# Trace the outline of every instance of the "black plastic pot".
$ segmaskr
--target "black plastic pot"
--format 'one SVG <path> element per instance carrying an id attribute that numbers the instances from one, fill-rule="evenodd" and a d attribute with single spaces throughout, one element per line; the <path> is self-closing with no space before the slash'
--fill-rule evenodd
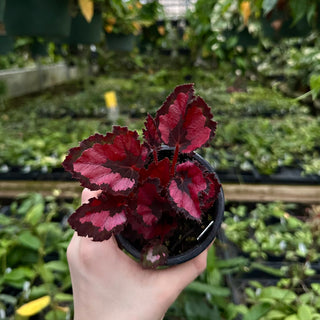
<path id="1" fill-rule="evenodd" d="M 236 28 L 229 30 L 225 30 L 223 33 L 226 38 L 234 37 L 238 38 L 237 39 L 236 45 L 246 48 L 258 45 L 259 41 L 258 39 L 253 37 L 253 35 L 249 33 L 248 29 L 247 28 L 243 29 L 245 30 L 237 31 Z"/>
<path id="2" fill-rule="evenodd" d="M 64 0 L 10 0 L 6 2 L 4 14 L 4 21 L 6 29 L 8 35 L 17 36 L 37 36 L 55 38 L 66 37 L 70 34 L 71 21 L 71 17 L 69 13 L 68 1 Z"/>
<path id="3" fill-rule="evenodd" d="M 11 37 L 4 35 L 0 35 L 0 55 L 4 55 L 14 50 L 14 39 Z"/>
<path id="4" fill-rule="evenodd" d="M 69 38 L 66 40 L 70 44 L 92 44 L 97 43 L 101 41 L 102 32 L 103 28 L 102 27 L 103 23 L 102 16 L 101 12 L 96 10 L 93 17 L 91 22 L 89 24 L 81 13 L 80 13 L 72 19 L 71 29 Z"/>
<path id="5" fill-rule="evenodd" d="M 0 0 L 0 22 L 3 22 L 3 18 L 5 7 L 5 0 Z"/>
<path id="6" fill-rule="evenodd" d="M 213 220 L 204 222 L 206 223 L 202 227 L 203 231 L 196 235 L 198 242 L 194 247 L 186 251 L 176 255 L 169 256 L 166 263 L 166 266 L 171 266 L 180 264 L 190 260 L 194 258 L 204 251 L 212 242 L 216 237 L 221 225 L 223 219 L 225 206 L 224 193 L 222 187 L 217 199 L 212 206 L 208 211 L 206 216 L 212 216 Z M 140 248 L 136 247 L 131 241 L 126 238 L 125 232 L 123 232 L 116 236 L 117 241 L 120 248 L 125 250 L 135 258 L 140 260 L 141 252 Z M 212 166 L 204 159 L 200 155 L 195 153 L 192 159 L 197 161 L 206 168 L 209 172 L 215 172 Z M 167 156 L 170 158 L 173 152 L 172 148 L 159 151 L 164 153 L 163 158 Z M 188 223 L 192 224 L 192 219 Z"/>
<path id="7" fill-rule="evenodd" d="M 263 35 L 268 38 L 274 41 L 278 41 L 284 38 L 301 37 L 305 37 L 309 35 L 312 29 L 307 20 L 307 18 L 303 18 L 293 25 L 293 21 L 294 22 L 293 18 L 289 16 L 288 12 L 280 10 L 275 8 L 266 16 L 263 15 L 261 19 L 261 24 Z M 282 22 L 277 30 L 272 24 L 277 21 Z"/>
<path id="8" fill-rule="evenodd" d="M 39 58 L 40 57 L 44 57 L 48 56 L 48 42 L 44 41 L 38 41 L 38 39 L 36 38 L 34 38 L 32 44 L 31 42 L 30 48 L 31 56 L 35 59 Z"/>
<path id="9" fill-rule="evenodd" d="M 133 50 L 135 46 L 136 42 L 136 36 L 132 34 L 119 34 L 109 33 L 111 34 L 106 34 L 106 45 L 108 50 L 114 51 L 118 51 L 129 52 Z"/>

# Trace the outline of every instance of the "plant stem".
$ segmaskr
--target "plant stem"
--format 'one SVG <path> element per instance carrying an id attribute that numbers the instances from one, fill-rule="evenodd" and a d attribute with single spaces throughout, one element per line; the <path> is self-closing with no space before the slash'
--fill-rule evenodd
<path id="1" fill-rule="evenodd" d="M 175 168 L 176 164 L 178 160 L 179 151 L 179 147 L 180 146 L 176 145 L 173 159 L 171 168 L 170 175 L 172 177 L 174 176 Z"/>
<path id="2" fill-rule="evenodd" d="M 308 97 L 308 96 L 312 94 L 312 90 L 309 91 L 301 95 L 294 99 L 297 101 L 299 101 L 303 99 Z"/>
<path id="3" fill-rule="evenodd" d="M 158 156 L 157 151 L 154 147 L 153 152 L 153 157 L 156 165 L 158 165 Z"/>

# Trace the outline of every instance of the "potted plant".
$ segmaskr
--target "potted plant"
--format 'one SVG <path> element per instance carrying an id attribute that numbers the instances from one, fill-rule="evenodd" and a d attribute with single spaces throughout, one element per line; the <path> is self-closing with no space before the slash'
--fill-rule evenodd
<path id="1" fill-rule="evenodd" d="M 3 21 L 3 18 L 5 6 L 5 0 L 0 0 L 0 23 L 4 22 Z"/>
<path id="2" fill-rule="evenodd" d="M 306 1 L 286 0 L 267 0 L 265 1 L 255 0 L 250 2 L 251 6 L 249 5 L 252 10 L 251 15 L 252 17 L 256 17 L 261 25 L 262 34 L 272 40 L 277 41 L 283 38 L 301 37 L 305 37 L 309 35 L 311 31 L 318 28 L 319 24 L 318 20 L 320 7 L 319 5 L 319 1 L 315 0 Z"/>
<path id="3" fill-rule="evenodd" d="M 158 11 L 158 6 L 156 6 L 154 12 L 152 12 L 153 7 L 152 2 L 147 3 L 143 5 L 137 0 L 132 0 L 128 1 L 111 1 L 109 4 L 109 9 L 103 12 L 104 27 L 106 34 L 106 45 L 109 50 L 120 51 L 132 51 L 136 43 L 137 37 L 141 32 L 143 27 L 151 25 L 154 21 L 153 17 L 150 19 L 149 13 L 151 12 L 155 15 Z"/>
<path id="4" fill-rule="evenodd" d="M 103 21 L 102 20 L 102 11 L 103 9 L 102 2 L 98 0 L 87 0 L 83 1 L 79 0 L 74 4 L 74 9 L 72 13 L 72 18 L 70 34 L 67 40 L 68 44 L 90 44 L 97 43 L 101 41 Z"/>
<path id="5" fill-rule="evenodd" d="M 0 0 L 0 55 L 4 55 L 13 50 L 14 46 L 14 39 L 6 35 L 5 26 L 4 28 L 3 19 L 5 7 L 5 0 Z"/>
<path id="6" fill-rule="evenodd" d="M 10 52 L 14 50 L 14 41 L 13 37 L 7 36 L 5 32 L 2 28 L 1 21 L 0 24 L 0 55 L 5 55 Z"/>
<path id="7" fill-rule="evenodd" d="M 290 4 L 290 1 L 284 0 L 275 1 L 274 7 L 262 8 L 265 10 L 264 14 L 261 18 L 261 23 L 263 35 L 274 40 L 279 40 L 283 38 L 300 37 L 305 37 L 312 31 L 311 26 L 308 21 L 307 17 L 300 11 L 303 8 L 297 8 L 299 12 L 295 12 L 296 6 Z"/>
<path id="8" fill-rule="evenodd" d="M 141 143 L 136 131 L 130 131 L 125 127 L 114 126 L 113 131 L 104 135 L 96 134 L 81 142 L 79 147 L 71 148 L 63 163 L 64 168 L 80 181 L 81 185 L 92 190 L 101 190 L 100 196 L 79 207 L 69 218 L 70 225 L 82 236 L 89 236 L 94 241 L 103 241 L 115 234 L 120 247 L 124 248 L 135 257 L 140 257 L 143 266 L 154 268 L 160 265 L 168 265 L 180 263 L 192 258 L 204 250 L 214 240 L 222 220 L 224 209 L 224 199 L 221 185 L 211 166 L 194 151 L 199 148 L 208 144 L 215 134 L 216 124 L 208 106 L 202 98 L 194 95 L 193 84 L 184 84 L 176 87 L 157 112 L 155 118 L 147 114 Z"/>

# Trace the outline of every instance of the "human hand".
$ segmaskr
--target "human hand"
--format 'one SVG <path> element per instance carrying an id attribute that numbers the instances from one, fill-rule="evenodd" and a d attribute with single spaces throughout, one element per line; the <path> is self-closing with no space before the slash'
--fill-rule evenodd
<path id="1" fill-rule="evenodd" d="M 114 238 L 101 242 L 95 242 L 88 238 L 80 237 L 75 233 L 69 245 L 67 253 L 73 289 L 75 315 L 73 320 L 86 320 L 90 319 L 99 320 L 113 319 L 120 320 L 126 319 L 137 320 L 161 320 L 167 310 L 184 288 L 206 269 L 207 250 L 195 258 L 180 265 L 160 270 L 143 269 L 140 265 L 120 250 Z M 85 189 L 82 194 L 82 203 L 87 202 L 90 198 L 99 196 L 99 191 L 92 191 Z"/>

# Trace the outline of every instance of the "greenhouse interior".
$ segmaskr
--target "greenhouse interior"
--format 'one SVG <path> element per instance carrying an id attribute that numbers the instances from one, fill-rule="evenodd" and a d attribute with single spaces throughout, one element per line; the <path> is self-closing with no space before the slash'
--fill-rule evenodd
<path id="1" fill-rule="evenodd" d="M 151 319 L 181 320 L 320 320 L 320 2 L 313 0 L 0 0 L 0 319 L 14 320 Z M 100 285 L 107 283 L 99 299 L 109 295 L 101 312 L 83 313 L 83 293 L 75 292 L 86 281 L 98 278 L 97 270 L 106 270 Z M 72 251 L 77 240 L 93 249 L 83 255 L 83 264 L 72 269 Z M 206 256 L 206 260 L 195 277 L 181 284 L 186 272 Z M 113 303 L 128 311 L 126 318 L 107 308 Z M 99 290 L 92 283 L 86 287 L 89 306 L 95 297 L 89 293 Z M 109 246 L 104 255 L 94 255 L 97 249 Z M 109 258 L 111 249 L 119 259 Z M 84 187 L 90 193 L 85 198 Z M 162 315 L 155 313 L 161 307 Z M 168 302 L 166 296 L 175 297 Z M 117 288 L 117 278 L 122 280 Z"/>

